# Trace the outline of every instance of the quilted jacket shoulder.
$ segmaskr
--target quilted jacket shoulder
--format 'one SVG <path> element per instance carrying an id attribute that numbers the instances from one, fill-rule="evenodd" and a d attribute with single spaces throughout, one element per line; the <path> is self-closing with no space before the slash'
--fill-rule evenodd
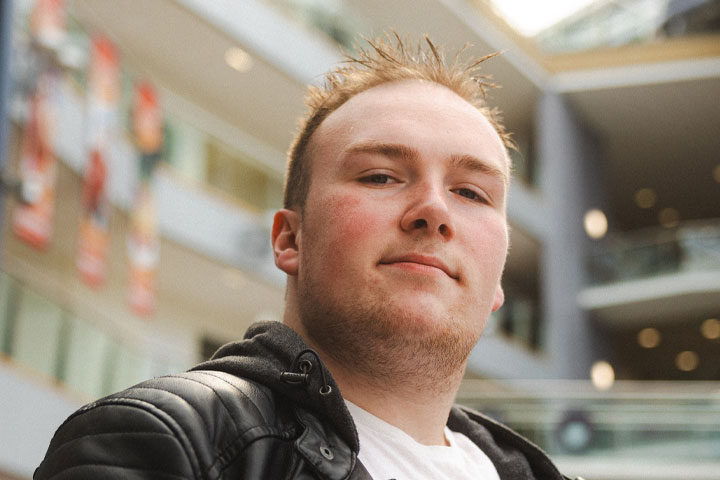
<path id="1" fill-rule="evenodd" d="M 271 472 L 272 466 L 256 464 L 264 456 L 252 455 L 252 465 L 246 463 L 247 455 L 241 455 L 246 449 L 272 448 L 278 455 L 264 455 L 279 467 L 292 469 L 293 458 L 291 444 L 301 431 L 290 410 L 277 402 L 271 391 L 265 387 L 223 372 L 197 371 L 150 380 L 87 405 L 68 418 L 58 430 L 50 445 L 47 456 L 36 472 L 35 479 L 90 478 L 221 479 L 230 471 L 237 473 L 249 470 Z"/>

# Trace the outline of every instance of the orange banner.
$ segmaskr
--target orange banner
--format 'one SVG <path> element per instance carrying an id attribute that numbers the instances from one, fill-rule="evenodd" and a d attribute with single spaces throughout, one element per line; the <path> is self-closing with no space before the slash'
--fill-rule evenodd
<path id="1" fill-rule="evenodd" d="M 106 162 L 102 157 L 100 150 L 94 149 L 91 153 L 90 161 L 85 171 L 82 199 L 82 214 L 78 239 L 78 249 L 76 263 L 80 276 L 88 285 L 99 286 L 104 283 L 106 275 L 107 252 L 109 244 L 109 204 L 106 197 L 105 190 L 107 179 L 107 171 Z"/>
<path id="2" fill-rule="evenodd" d="M 65 36 L 66 30 L 66 18 L 64 6 L 64 0 L 36 0 L 30 19 L 30 24 L 32 33 L 38 43 L 42 46 L 48 48 L 56 48 L 61 44 Z"/>
<path id="3" fill-rule="evenodd" d="M 132 121 L 135 144 L 140 154 L 140 178 L 138 190 L 131 214 L 131 225 L 127 243 L 129 271 L 128 302 L 133 311 L 140 315 L 148 315 L 154 312 L 156 299 L 155 282 L 159 260 L 160 238 L 156 221 L 154 200 L 150 183 L 153 171 L 161 157 L 164 141 L 163 116 L 153 86 L 143 81 L 136 86 L 132 115 Z"/>
<path id="4" fill-rule="evenodd" d="M 55 84 L 56 77 L 49 73 L 42 75 L 38 82 L 36 90 L 29 100 L 29 111 L 23 134 L 19 166 L 21 187 L 20 204 L 15 208 L 13 218 L 13 231 L 24 241 L 35 248 L 42 249 L 48 246 L 51 241 L 55 205 L 57 170 L 57 161 L 51 145 L 51 137 L 53 117 L 49 99 Z"/>
<path id="5" fill-rule="evenodd" d="M 163 117 L 154 88 L 147 82 L 137 83 L 133 106 L 133 131 L 136 145 L 141 154 L 153 156 L 162 150 L 164 138 L 163 123 Z"/>
<path id="6" fill-rule="evenodd" d="M 155 207 L 149 184 L 142 181 L 135 199 L 127 241 L 127 247 L 129 266 L 128 304 L 136 314 L 144 316 L 152 314 L 155 310 L 156 295 L 155 286 L 156 271 L 159 260 L 160 241 L 155 214 Z"/>
<path id="7" fill-rule="evenodd" d="M 120 88 L 120 71 L 118 58 L 114 47 L 110 41 L 103 37 L 93 37 L 88 77 L 87 112 L 87 123 L 86 132 L 87 138 L 88 160 L 85 170 L 82 197 L 82 214 L 79 231 L 76 265 L 81 278 L 90 286 L 97 287 L 105 282 L 107 268 L 107 255 L 109 244 L 109 229 L 111 209 L 107 196 L 107 187 L 110 175 L 109 166 L 109 144 L 116 131 L 116 114 Z"/>

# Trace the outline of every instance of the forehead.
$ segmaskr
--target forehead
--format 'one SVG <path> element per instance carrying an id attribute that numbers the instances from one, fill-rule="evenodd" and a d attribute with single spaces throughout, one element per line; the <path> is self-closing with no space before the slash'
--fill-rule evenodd
<path id="1" fill-rule="evenodd" d="M 358 143 L 379 142 L 402 144 L 415 148 L 429 156 L 470 155 L 485 159 L 509 175 L 509 161 L 505 147 L 499 135 L 487 118 L 474 106 L 449 89 L 433 82 L 418 80 L 409 80 L 380 85 L 360 93 L 351 98 L 326 118 L 312 137 L 310 148 L 313 159 L 313 174 L 327 170 L 346 148 Z"/>

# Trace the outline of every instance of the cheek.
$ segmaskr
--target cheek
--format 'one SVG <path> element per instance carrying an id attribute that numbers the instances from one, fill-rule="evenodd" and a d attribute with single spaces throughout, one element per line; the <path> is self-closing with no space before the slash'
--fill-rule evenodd
<path id="1" fill-rule="evenodd" d="M 482 228 L 475 229 L 470 240 L 473 257 L 480 263 L 480 272 L 486 272 L 487 275 L 500 276 L 505 263 L 508 245 L 508 240 L 506 224 L 504 220 L 500 221 L 482 222 L 478 223 Z"/>
<path id="2" fill-rule="evenodd" d="M 318 225 L 317 231 L 320 236 L 320 241 L 327 245 L 323 252 L 335 267 L 342 265 L 346 267 L 351 264 L 366 260 L 380 253 L 380 249 L 376 247 L 381 238 L 382 228 L 382 209 L 371 202 L 350 194 L 330 195 L 317 205 L 318 211 L 322 213 L 323 223 Z"/>

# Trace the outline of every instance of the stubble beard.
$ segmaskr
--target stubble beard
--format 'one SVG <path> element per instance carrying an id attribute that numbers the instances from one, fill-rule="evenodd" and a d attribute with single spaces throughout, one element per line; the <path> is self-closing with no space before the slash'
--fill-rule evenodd
<path id="1" fill-rule="evenodd" d="M 309 277 L 300 279 L 298 286 L 298 308 L 302 325 L 311 342 L 335 363 L 369 386 L 380 388 L 405 389 L 411 392 L 444 393 L 454 387 L 462 376 L 468 355 L 478 339 L 479 334 L 465 318 L 466 312 L 451 311 L 443 312 L 441 318 L 419 318 L 423 313 L 410 313 L 394 303 L 392 297 L 385 300 L 381 292 L 370 292 L 374 301 L 369 301 L 351 292 L 340 299 L 331 298 L 324 289 Z"/>

